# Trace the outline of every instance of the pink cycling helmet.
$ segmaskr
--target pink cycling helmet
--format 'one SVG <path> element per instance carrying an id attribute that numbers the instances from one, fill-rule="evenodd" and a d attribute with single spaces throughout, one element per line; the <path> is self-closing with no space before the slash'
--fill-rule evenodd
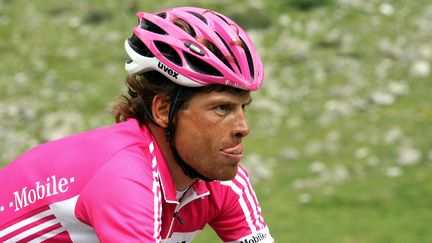
<path id="1" fill-rule="evenodd" d="M 154 70 L 158 71 L 174 82 L 182 86 L 195 87 L 213 84 L 226 85 L 245 90 L 254 91 L 262 85 L 264 74 L 262 62 L 248 34 L 238 25 L 230 19 L 216 12 L 194 7 L 179 7 L 165 10 L 154 14 L 143 12 L 137 12 L 138 26 L 134 27 L 132 36 L 125 41 L 125 48 L 130 59 L 125 65 L 127 72 L 132 75 Z M 187 33 L 184 29 L 188 29 Z"/>

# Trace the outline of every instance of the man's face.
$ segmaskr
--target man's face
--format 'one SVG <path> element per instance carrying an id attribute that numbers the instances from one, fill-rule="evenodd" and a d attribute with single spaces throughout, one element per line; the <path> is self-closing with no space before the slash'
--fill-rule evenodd
<path id="1" fill-rule="evenodd" d="M 243 149 L 242 138 L 248 135 L 249 129 L 244 116 L 245 108 L 251 101 L 250 92 L 245 92 L 237 93 L 230 91 L 221 92 L 199 93 L 191 98 L 186 108 L 179 111 L 177 119 L 175 140 L 175 144 L 178 151 L 183 160 L 204 176 L 211 179 L 220 180 L 230 180 L 236 175 L 238 168 L 238 164 L 243 156 Z"/>

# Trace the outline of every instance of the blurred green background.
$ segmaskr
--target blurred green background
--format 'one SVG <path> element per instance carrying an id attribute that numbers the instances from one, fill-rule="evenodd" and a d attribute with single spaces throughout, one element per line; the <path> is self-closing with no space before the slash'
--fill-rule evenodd
<path id="1" fill-rule="evenodd" d="M 279 242 L 432 242 L 432 77 L 432 2 L 428 0 L 309 0 L 247 1 L 243 0 L 177 1 L 101 1 L 46 0 L 42 1 L 0 0 L 0 162 L 2 166 L 37 144 L 74 133 L 112 124 L 111 106 L 116 96 L 125 91 L 123 64 L 126 58 L 122 44 L 136 22 L 134 14 L 139 10 L 151 12 L 174 6 L 192 5 L 216 10 L 234 19 L 249 31 L 265 63 L 266 81 L 262 89 L 254 95 L 254 102 L 248 113 L 252 133 L 247 140 L 247 155 L 243 163 L 250 172 L 267 222 L 274 238 Z M 195 242 L 220 242 L 214 234 L 207 228 Z"/>

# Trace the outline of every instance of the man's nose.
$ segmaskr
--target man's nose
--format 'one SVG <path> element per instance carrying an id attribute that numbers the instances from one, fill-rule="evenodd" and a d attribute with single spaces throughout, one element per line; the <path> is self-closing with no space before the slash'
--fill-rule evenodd
<path id="1" fill-rule="evenodd" d="M 248 135 L 250 131 L 249 128 L 248 124 L 245 117 L 244 111 L 241 108 L 241 110 L 237 112 L 234 123 L 234 136 L 240 139 Z"/>

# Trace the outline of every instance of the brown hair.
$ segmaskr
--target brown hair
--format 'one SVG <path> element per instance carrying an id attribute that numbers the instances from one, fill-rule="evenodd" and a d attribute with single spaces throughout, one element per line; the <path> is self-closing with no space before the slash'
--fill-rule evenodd
<path id="1" fill-rule="evenodd" d="M 151 113 L 151 106 L 153 98 L 156 94 L 160 94 L 169 96 L 174 92 L 176 84 L 169 80 L 161 74 L 155 71 L 151 71 L 137 75 L 128 75 L 126 79 L 127 93 L 129 95 L 121 95 L 113 107 L 114 116 L 117 123 L 132 118 L 138 119 L 141 125 L 151 120 L 150 114 L 146 114 L 146 109 Z"/>
<path id="2" fill-rule="evenodd" d="M 156 71 L 150 71 L 145 73 L 134 75 L 129 75 L 126 79 L 127 90 L 128 95 L 121 95 L 113 107 L 113 112 L 117 123 L 124 121 L 130 118 L 137 119 L 141 125 L 145 124 L 152 121 L 151 114 L 151 108 L 154 96 L 157 95 L 162 95 L 172 97 L 174 93 L 180 86 L 167 78 L 163 75 Z M 214 84 L 200 87 L 188 87 L 182 86 L 182 94 L 177 101 L 180 105 L 178 108 L 179 110 L 187 108 L 189 100 L 195 95 L 199 93 L 204 93 L 228 91 L 236 93 L 247 92 L 239 89 L 223 85 Z"/>

